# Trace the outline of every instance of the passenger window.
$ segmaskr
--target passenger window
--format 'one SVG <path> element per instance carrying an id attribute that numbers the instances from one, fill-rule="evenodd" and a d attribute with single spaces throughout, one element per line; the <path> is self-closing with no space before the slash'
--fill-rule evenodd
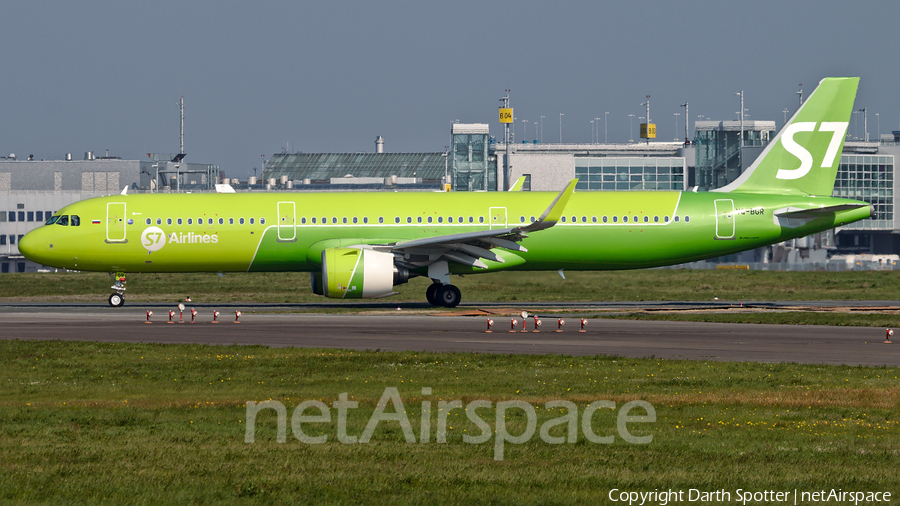
<path id="1" fill-rule="evenodd" d="M 659 222 L 659 218 L 658 216 L 654 216 L 654 223 L 658 223 Z"/>
<path id="2" fill-rule="evenodd" d="M 244 225 L 245 221 L 246 220 L 242 217 L 240 218 L 239 219 L 239 223 L 240 225 Z"/>
<path id="3" fill-rule="evenodd" d="M 688 223 L 690 221 L 690 217 L 686 215 L 684 218 L 685 223 Z"/>
<path id="4" fill-rule="evenodd" d="M 145 221 L 146 225 L 151 225 L 152 221 L 150 218 L 147 218 Z"/>
<path id="5" fill-rule="evenodd" d="M 448 218 L 448 223 L 453 223 L 453 217 L 451 216 L 449 217 Z"/>
<path id="6" fill-rule="evenodd" d="M 69 222 L 69 216 L 67 215 L 63 215 L 57 220 L 56 224 L 59 225 L 64 226 L 68 226 Z"/>
<path id="7" fill-rule="evenodd" d="M 649 221 L 649 216 L 645 215 L 643 218 L 644 223 L 648 223 Z"/>
<path id="8" fill-rule="evenodd" d="M 233 225 L 234 223 L 234 219 L 235 218 L 231 217 L 229 219 L 229 225 Z"/>
<path id="9" fill-rule="evenodd" d="M 400 221 L 400 217 L 395 217 L 395 223 L 398 224 L 399 224 L 401 220 Z"/>
<path id="10" fill-rule="evenodd" d="M 577 223 L 577 218 L 576 216 L 572 216 L 571 221 L 573 223 Z"/>
<path id="11" fill-rule="evenodd" d="M 535 217 L 533 216 L 530 217 L 530 222 L 533 223 L 536 221 Z"/>
<path id="12" fill-rule="evenodd" d="M 327 224 L 327 217 L 322 217 L 321 222 L 321 224 Z"/>
<path id="13" fill-rule="evenodd" d="M 484 223 L 484 218 L 483 216 L 479 216 L 479 223 Z"/>
<path id="14" fill-rule="evenodd" d="M 223 225 L 224 223 L 224 219 L 220 217 L 219 219 L 218 217 L 218 223 L 219 225 Z"/>
<path id="15" fill-rule="evenodd" d="M 422 223 L 422 217 L 420 216 L 418 217 L 417 218 L 417 223 Z"/>
<path id="16" fill-rule="evenodd" d="M 255 224 L 255 218 L 251 217 L 249 220 L 249 224 L 251 225 Z"/>
<path id="17" fill-rule="evenodd" d="M 157 218 L 156 220 L 156 224 L 161 226 L 162 222 L 161 218 Z"/>
<path id="18" fill-rule="evenodd" d="M 312 217 L 311 219 L 311 223 L 314 224 L 316 224 L 316 217 Z"/>
<path id="19" fill-rule="evenodd" d="M 438 223 L 443 223 L 443 217 L 440 217 L 439 215 L 438 219 Z"/>
<path id="20" fill-rule="evenodd" d="M 603 216 L 602 218 L 602 222 L 607 224 L 608 220 L 607 216 Z"/>
<path id="21" fill-rule="evenodd" d="M 561 218 L 561 222 L 564 223 L 566 223 L 566 216 L 562 216 Z"/>
<path id="22" fill-rule="evenodd" d="M 679 222 L 679 217 L 680 216 L 676 215 L 674 217 L 674 222 L 677 223 Z"/>
<path id="23" fill-rule="evenodd" d="M 301 224 L 306 224 L 306 218 L 304 217 L 302 217 L 300 221 L 301 221 Z"/>
<path id="24" fill-rule="evenodd" d="M 410 224 L 412 223 L 412 219 L 411 217 L 407 217 L 407 223 Z"/>
<path id="25" fill-rule="evenodd" d="M 345 224 L 347 224 L 347 218 L 345 217 L 342 218 L 342 223 Z"/>
<path id="26" fill-rule="evenodd" d="M 626 223 L 629 221 L 627 215 L 624 215 L 622 219 L 623 222 Z"/>
<path id="27" fill-rule="evenodd" d="M 337 224 L 337 217 L 332 217 L 332 224 Z"/>
<path id="28" fill-rule="evenodd" d="M 587 218 L 586 216 L 582 216 L 582 223 L 586 223 L 587 222 Z"/>
<path id="29" fill-rule="evenodd" d="M 592 219 L 592 223 L 597 223 L 598 221 L 597 217 L 595 216 L 593 216 Z"/>
<path id="30" fill-rule="evenodd" d="M 474 221 L 474 220 L 472 216 L 469 216 L 468 221 L 470 224 L 475 222 Z"/>
<path id="31" fill-rule="evenodd" d="M 260 224 L 263 225 L 265 224 L 265 218 L 263 217 L 261 217 L 259 221 Z"/>
<path id="32" fill-rule="evenodd" d="M 618 216 L 614 215 L 612 218 L 613 223 L 617 223 L 618 221 Z"/>
<path id="33" fill-rule="evenodd" d="M 524 223 L 525 222 L 525 218 L 524 216 L 520 216 L 520 223 Z"/>
<path id="34" fill-rule="evenodd" d="M 427 219 L 427 221 L 429 224 L 433 222 L 433 218 L 430 216 L 428 216 Z"/>
<path id="35" fill-rule="evenodd" d="M 166 224 L 171 226 L 173 222 L 172 223 L 172 218 L 167 218 L 166 222 L 168 223 Z"/>
<path id="36" fill-rule="evenodd" d="M 358 224 L 358 220 L 357 217 L 353 217 L 352 219 L 352 223 L 354 224 Z"/>
<path id="37" fill-rule="evenodd" d="M 182 226 L 183 222 L 182 218 L 178 218 L 177 220 L 177 224 Z"/>
<path id="38" fill-rule="evenodd" d="M 462 224 L 463 222 L 464 224 L 464 220 L 462 216 L 460 216 L 458 222 Z"/>
<path id="39" fill-rule="evenodd" d="M 193 225 L 192 218 L 188 218 L 187 220 L 187 224 L 189 225 Z"/>
<path id="40" fill-rule="evenodd" d="M 366 224 L 368 223 L 368 219 L 367 217 L 363 217 L 363 223 Z M 382 220 L 383 222 L 383 219 Z"/>
<path id="41" fill-rule="evenodd" d="M 664 223 L 668 223 L 669 221 L 669 216 L 664 216 Z"/>

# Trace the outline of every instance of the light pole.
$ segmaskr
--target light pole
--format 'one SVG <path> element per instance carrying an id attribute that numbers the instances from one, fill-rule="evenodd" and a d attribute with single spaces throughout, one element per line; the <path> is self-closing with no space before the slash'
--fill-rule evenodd
<path id="1" fill-rule="evenodd" d="M 630 122 L 630 137 L 629 142 L 634 142 L 633 137 L 633 120 L 635 115 L 633 114 L 629 114 Z"/>
<path id="2" fill-rule="evenodd" d="M 522 119 L 523 125 L 523 136 L 522 140 L 524 144 L 527 140 L 527 128 L 528 120 Z"/>
<path id="3" fill-rule="evenodd" d="M 863 112 L 864 116 L 864 141 L 868 143 L 869 139 L 867 128 L 867 111 L 865 107 L 863 108 L 858 110 L 858 112 Z"/>
<path id="4" fill-rule="evenodd" d="M 444 159 L 445 163 L 445 168 L 444 187 L 443 191 L 447 191 L 447 186 L 451 183 L 449 182 L 448 163 L 448 154 L 446 150 L 447 148 L 445 145 L 445 151 L 442 155 Z"/>
<path id="5" fill-rule="evenodd" d="M 561 129 L 562 121 L 562 116 L 565 114 L 563 113 L 559 113 L 559 143 L 562 144 L 562 127 Z"/>
<path id="6" fill-rule="evenodd" d="M 685 111 L 684 115 L 685 117 L 685 143 L 689 142 L 689 104 L 687 101 L 683 104 L 681 104 L 681 107 L 684 107 Z"/>
<path id="7" fill-rule="evenodd" d="M 740 96 L 740 106 L 741 106 L 739 115 L 740 119 L 740 148 L 744 148 L 744 127 L 743 123 L 744 111 L 744 93 L 742 89 L 739 93 L 734 94 Z"/>
<path id="8" fill-rule="evenodd" d="M 543 120 L 545 117 L 546 116 L 542 115 L 540 117 L 540 133 L 539 140 L 542 145 L 543 143 L 542 135 L 543 133 Z"/>
<path id="9" fill-rule="evenodd" d="M 604 143 L 607 144 L 608 142 L 608 122 L 607 120 L 609 112 L 605 112 L 604 115 L 605 138 L 605 139 Z"/>
<path id="10" fill-rule="evenodd" d="M 675 136 L 674 140 L 676 141 L 678 140 L 677 136 L 678 128 L 678 117 L 682 114 L 678 113 L 673 113 L 675 118 Z"/>
<path id="11" fill-rule="evenodd" d="M 799 84 L 799 90 L 795 93 L 799 96 L 799 100 L 798 109 L 803 103 L 803 96 L 802 83 Z"/>
<path id="12" fill-rule="evenodd" d="M 595 127 L 595 120 L 591 119 L 593 120 L 590 120 L 591 128 L 591 144 L 594 144 L 595 135 L 594 131 Z"/>
<path id="13" fill-rule="evenodd" d="M 786 125 L 786 115 L 789 111 L 790 110 L 786 108 L 782 110 L 784 118 L 783 125 L 783 126 Z"/>
<path id="14" fill-rule="evenodd" d="M 646 102 L 639 104 L 646 107 L 646 135 L 647 135 L 646 139 L 646 143 L 649 144 L 650 140 L 650 125 L 651 121 L 650 116 L 650 95 L 646 95 Z"/>
<path id="15" fill-rule="evenodd" d="M 877 125 L 877 137 L 876 141 L 880 143 L 881 138 L 880 129 L 880 113 L 876 113 Z"/>
<path id="16" fill-rule="evenodd" d="M 538 137 L 538 122 L 534 122 L 535 134 L 535 139 L 539 138 Z"/>

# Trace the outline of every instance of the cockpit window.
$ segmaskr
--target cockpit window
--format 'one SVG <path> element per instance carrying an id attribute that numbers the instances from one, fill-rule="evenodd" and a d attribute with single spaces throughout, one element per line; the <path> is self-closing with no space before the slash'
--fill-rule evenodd
<path id="1" fill-rule="evenodd" d="M 57 225 L 66 226 L 70 225 L 69 224 L 69 217 L 68 215 L 64 215 L 59 217 L 59 218 L 56 222 Z"/>
<path id="2" fill-rule="evenodd" d="M 61 217 L 57 215 L 58 216 L 53 216 L 48 219 L 45 223 L 45 225 L 51 225 L 57 222 L 57 220 Z"/>
<path id="3" fill-rule="evenodd" d="M 77 215 L 71 215 L 70 226 L 80 226 L 80 217 Z"/>

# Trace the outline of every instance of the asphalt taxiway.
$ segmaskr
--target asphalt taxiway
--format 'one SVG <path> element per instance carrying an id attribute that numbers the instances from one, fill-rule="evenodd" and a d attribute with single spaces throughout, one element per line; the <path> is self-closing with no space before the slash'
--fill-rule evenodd
<path id="1" fill-rule="evenodd" d="M 0 339 L 81 340 L 114 342 L 230 344 L 353 349 L 364 350 L 591 355 L 610 355 L 675 359 L 900 366 L 900 344 L 884 344 L 884 329 L 868 327 L 844 327 L 618 320 L 590 318 L 585 332 L 578 332 L 578 319 L 568 319 L 562 333 L 555 332 L 557 319 L 545 317 L 540 332 L 533 332 L 533 319 L 528 319 L 528 332 L 508 332 L 511 318 L 496 316 L 492 333 L 485 333 L 487 317 L 424 315 L 407 315 L 400 311 L 374 315 L 279 313 L 261 312 L 279 310 L 283 305 L 240 305 L 246 312 L 235 325 L 234 309 L 225 303 L 217 305 L 222 313 L 217 324 L 211 324 L 211 308 L 198 306 L 197 323 L 165 323 L 170 306 L 146 305 L 112 309 L 90 304 L 0 304 Z M 145 324 L 145 309 L 154 310 L 153 324 Z M 539 305 L 522 303 L 540 314 Z"/>

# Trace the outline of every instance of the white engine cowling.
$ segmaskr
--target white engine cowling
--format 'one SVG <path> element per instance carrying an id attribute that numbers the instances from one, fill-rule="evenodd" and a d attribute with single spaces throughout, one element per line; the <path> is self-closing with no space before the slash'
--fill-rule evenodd
<path id="1" fill-rule="evenodd" d="M 395 294 L 391 288 L 396 284 L 405 283 L 409 276 L 405 269 L 399 271 L 394 264 L 394 254 L 387 252 L 380 252 L 367 249 L 338 247 L 325 249 L 322 253 L 322 285 L 323 295 L 330 298 L 378 298 Z"/>

